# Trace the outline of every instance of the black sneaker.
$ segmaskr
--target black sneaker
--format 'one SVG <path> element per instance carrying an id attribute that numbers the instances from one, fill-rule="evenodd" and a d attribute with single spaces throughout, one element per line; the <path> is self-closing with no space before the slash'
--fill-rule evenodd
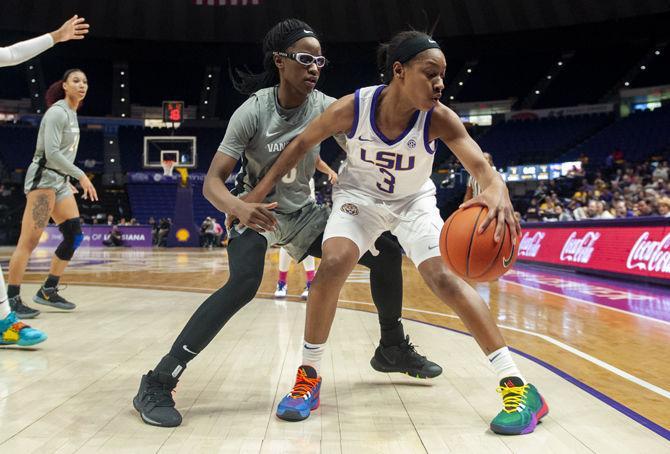
<path id="1" fill-rule="evenodd" d="M 9 298 L 10 309 L 17 314 L 18 318 L 23 319 L 31 319 L 36 317 L 40 314 L 39 310 L 31 308 L 23 304 L 20 295 L 14 296 L 16 297 Z"/>
<path id="2" fill-rule="evenodd" d="M 437 364 L 429 360 L 424 356 L 418 354 L 415 349 L 415 346 L 409 342 L 409 335 L 405 339 L 400 345 L 385 347 L 380 344 L 377 348 L 373 357 L 370 362 L 371 366 L 377 371 L 386 373 L 393 372 L 400 372 L 418 378 L 433 378 L 439 376 L 442 372 L 442 368 Z"/>
<path id="3" fill-rule="evenodd" d="M 64 298 L 58 294 L 58 287 L 51 288 L 41 287 L 33 298 L 33 301 L 36 303 L 45 305 L 60 309 L 67 310 L 72 310 L 76 308 L 75 304 L 68 301 Z"/>
<path id="4" fill-rule="evenodd" d="M 182 416 L 175 408 L 175 402 L 172 396 L 172 392 L 177 384 L 178 380 L 167 373 L 156 373 L 149 371 L 147 375 L 143 375 L 137 395 L 133 398 L 133 406 L 140 414 L 142 421 L 147 424 L 162 427 L 175 427 L 180 425 L 182 421 Z"/>

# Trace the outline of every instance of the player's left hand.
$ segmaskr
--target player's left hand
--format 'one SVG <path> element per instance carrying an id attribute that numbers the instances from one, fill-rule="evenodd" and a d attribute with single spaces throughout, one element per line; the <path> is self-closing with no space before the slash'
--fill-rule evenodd
<path id="1" fill-rule="evenodd" d="M 510 229 L 512 244 L 516 244 L 517 237 L 520 236 L 521 231 L 520 224 L 514 215 L 514 211 L 507 188 L 502 184 L 493 184 L 476 197 L 460 205 L 461 210 L 475 205 L 487 206 L 488 212 L 486 218 L 480 226 L 478 233 L 480 234 L 484 232 L 491 222 L 495 219 L 497 220 L 494 236 L 495 243 L 500 242 L 504 234 L 504 229 L 507 225 Z"/>
<path id="2" fill-rule="evenodd" d="M 333 185 L 337 184 L 338 180 L 338 174 L 334 171 L 332 170 L 328 172 L 327 177 L 328 175 L 328 180 L 331 185 Z"/>
<path id="3" fill-rule="evenodd" d="M 85 35 L 89 32 L 89 24 L 85 22 L 85 19 L 75 15 L 67 21 L 56 31 L 51 33 L 55 43 L 68 41 L 69 40 L 79 40 L 84 39 Z"/>

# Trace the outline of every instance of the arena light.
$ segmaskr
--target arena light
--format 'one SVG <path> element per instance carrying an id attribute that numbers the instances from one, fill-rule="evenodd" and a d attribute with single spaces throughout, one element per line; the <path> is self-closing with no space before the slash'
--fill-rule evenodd
<path id="1" fill-rule="evenodd" d="M 125 75 L 125 72 L 124 71 L 120 71 L 120 75 L 123 76 Z"/>
<path id="2" fill-rule="evenodd" d="M 552 76 L 551 75 L 547 75 L 546 79 L 547 78 L 549 80 L 553 79 L 552 78 Z"/>
<path id="3" fill-rule="evenodd" d="M 471 73 L 472 71 L 471 67 L 470 69 L 469 67 L 467 70 L 467 73 Z"/>
<path id="4" fill-rule="evenodd" d="M 115 162 L 115 159 L 114 158 L 110 158 L 110 162 L 113 163 Z"/>
<path id="5" fill-rule="evenodd" d="M 454 96 L 453 95 L 449 97 L 450 100 L 454 100 Z"/>
<path id="6" fill-rule="evenodd" d="M 625 86 L 629 86 L 631 84 L 627 81 L 625 82 L 624 83 Z"/>
<path id="7" fill-rule="evenodd" d="M 459 86 L 463 86 L 463 82 L 461 81 L 459 82 L 458 83 Z"/>
<path id="8" fill-rule="evenodd" d="M 208 104 L 208 100 L 206 100 L 205 99 L 204 104 Z"/>
<path id="9" fill-rule="evenodd" d="M 124 88 L 125 86 L 124 82 L 123 84 L 122 82 L 120 85 L 121 88 Z"/>
<path id="10" fill-rule="evenodd" d="M 127 114 L 123 113 L 122 112 L 121 117 L 125 117 L 126 115 Z"/>
<path id="11" fill-rule="evenodd" d="M 34 83 L 32 84 L 36 83 L 36 81 L 33 77 L 33 79 L 31 79 L 31 83 Z"/>
<path id="12" fill-rule="evenodd" d="M 110 140 L 109 143 L 111 145 L 115 142 L 112 140 Z"/>
<path id="13" fill-rule="evenodd" d="M 564 65 L 563 64 L 563 62 L 562 61 L 558 61 L 557 65 L 560 66 Z"/>
<path id="14" fill-rule="evenodd" d="M 122 103 L 125 102 L 125 98 L 122 97 L 120 100 Z"/>
<path id="15" fill-rule="evenodd" d="M 660 53 L 660 50 L 657 50 L 653 53 L 657 56 L 660 55 L 661 51 Z"/>
<path id="16" fill-rule="evenodd" d="M 37 113 L 41 113 L 41 109 L 37 109 Z"/>
<path id="17" fill-rule="evenodd" d="M 640 68 L 640 70 L 646 70 L 646 66 L 645 65 L 641 65 Z"/>
<path id="18" fill-rule="evenodd" d="M 540 94 L 540 90 L 535 90 L 535 94 L 538 95 Z"/>

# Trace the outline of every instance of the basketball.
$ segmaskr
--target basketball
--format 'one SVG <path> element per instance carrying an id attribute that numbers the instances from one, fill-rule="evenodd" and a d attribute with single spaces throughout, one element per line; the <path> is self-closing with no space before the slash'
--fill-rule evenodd
<path id="1" fill-rule="evenodd" d="M 517 258 L 517 250 L 512 244 L 509 226 L 505 229 L 503 238 L 498 244 L 494 240 L 494 236 L 497 220 L 493 220 L 483 233 L 478 234 L 477 230 L 487 217 L 488 209 L 482 206 L 474 206 L 464 209 L 458 210 L 449 217 L 443 226 L 440 237 L 440 248 L 441 254 L 448 268 L 460 277 L 471 281 L 484 282 L 494 280 L 506 273 L 514 264 Z"/>

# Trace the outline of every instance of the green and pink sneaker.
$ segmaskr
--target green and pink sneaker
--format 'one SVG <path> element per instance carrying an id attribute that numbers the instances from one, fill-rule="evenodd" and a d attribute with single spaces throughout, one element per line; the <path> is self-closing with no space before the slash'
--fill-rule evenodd
<path id="1" fill-rule="evenodd" d="M 533 432 L 540 419 L 547 415 L 549 410 L 546 403 L 533 384 L 525 384 L 519 377 L 508 377 L 502 380 L 496 391 L 502 394 L 503 404 L 503 409 L 492 421 L 490 426 L 492 431 L 498 434 L 512 435 L 527 434 Z"/>

